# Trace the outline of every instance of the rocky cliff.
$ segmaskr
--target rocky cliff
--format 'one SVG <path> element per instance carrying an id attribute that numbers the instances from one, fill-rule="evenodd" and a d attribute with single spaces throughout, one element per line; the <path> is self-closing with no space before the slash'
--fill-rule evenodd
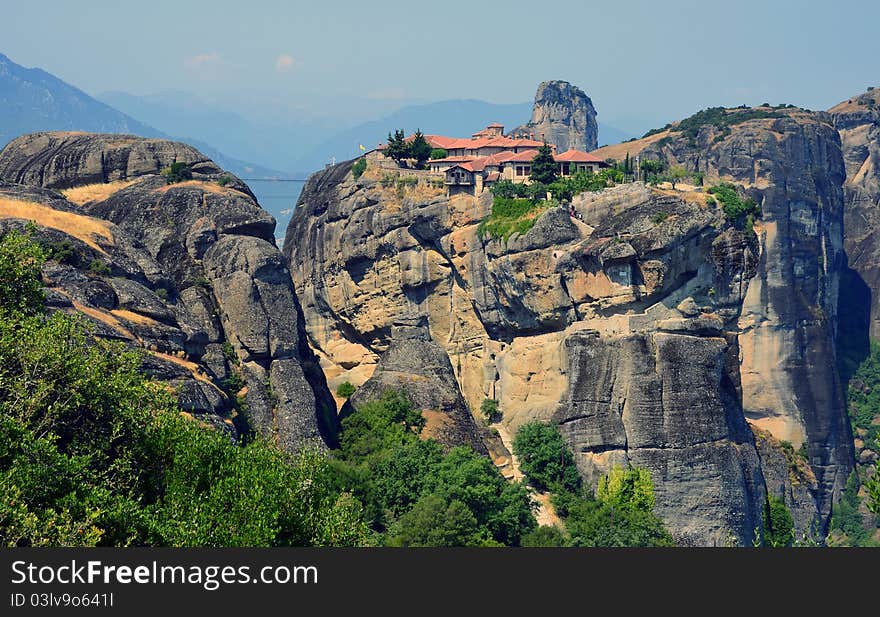
<path id="1" fill-rule="evenodd" d="M 673 129 L 641 151 L 641 158 L 660 158 L 704 173 L 710 178 L 720 177 L 738 183 L 762 208 L 762 220 L 756 228 L 762 246 L 756 272 L 744 293 L 738 328 L 743 407 L 748 421 L 798 448 L 806 442 L 809 459 L 820 488 L 818 502 L 820 517 L 826 519 L 833 500 L 852 467 L 852 443 L 837 366 L 837 316 L 840 283 L 845 264 L 843 245 L 843 184 L 845 177 L 840 141 L 828 115 L 789 108 L 728 109 L 725 121 L 689 127 L 685 132 Z"/>
<path id="2" fill-rule="evenodd" d="M 880 288 L 880 128 L 880 90 L 875 89 L 843 102 L 829 110 L 835 126 L 840 134 L 846 170 L 844 226 L 844 246 L 849 259 L 849 266 L 859 277 L 845 291 L 852 294 L 851 301 L 856 302 L 865 295 L 858 293 L 858 287 L 863 286 L 868 290 L 869 331 L 872 338 L 880 340 L 880 303 L 877 299 L 877 292 Z"/>
<path id="3" fill-rule="evenodd" d="M 36 221 L 38 237 L 50 255 L 44 270 L 50 308 L 79 313 L 94 324 L 97 334 L 147 350 L 145 369 L 174 388 L 184 409 L 206 421 L 236 431 L 257 430 L 291 451 L 312 443 L 334 443 L 337 410 L 315 359 L 305 341 L 301 314 L 284 260 L 274 244 L 274 219 L 260 208 L 247 186 L 186 144 L 127 136 L 74 133 L 39 133 L 14 139 L 0 154 L 0 225 L 22 228 L 26 221 Z M 175 162 L 186 164 L 192 179 L 170 184 L 161 172 Z"/>
<path id="4" fill-rule="evenodd" d="M 802 533 L 824 534 L 833 499 L 852 466 L 852 445 L 835 364 L 838 289 L 842 268 L 843 165 L 839 138 L 827 115 L 785 108 L 726 126 L 704 126 L 694 135 L 670 130 L 625 146 L 645 158 L 660 157 L 706 175 L 706 183 L 733 182 L 762 206 L 763 218 L 750 230 L 730 224 L 719 205 L 700 191 L 672 191 L 631 184 L 577 196 L 570 208 L 548 208 L 528 232 L 503 239 L 481 238 L 476 230 L 491 208 L 491 195 L 450 197 L 426 182 L 395 190 L 371 167 L 356 181 L 347 162 L 314 175 L 307 184 L 286 234 L 285 252 L 304 311 L 306 329 L 331 384 L 347 380 L 359 386 L 370 378 L 382 354 L 395 346 L 395 319 L 423 320 L 432 339 L 447 352 L 463 395 L 473 412 L 485 398 L 497 399 L 509 430 L 533 419 L 557 422 L 574 451 L 582 476 L 594 482 L 614 464 L 637 464 L 651 469 L 657 488 L 657 510 L 683 544 L 750 544 L 760 523 L 766 490 L 786 497 Z M 807 450 L 810 481 L 792 490 L 780 443 Z M 756 444 L 753 431 L 771 436 Z"/>
<path id="5" fill-rule="evenodd" d="M 544 139 L 549 144 L 555 145 L 560 153 L 570 149 L 589 151 L 596 149 L 598 142 L 598 128 L 596 120 L 597 113 L 590 98 L 579 88 L 565 81 L 547 81 L 539 84 L 535 97 L 532 114 L 528 123 L 513 130 L 512 134 L 528 133 L 533 134 L 535 139 L 540 140 Z"/>

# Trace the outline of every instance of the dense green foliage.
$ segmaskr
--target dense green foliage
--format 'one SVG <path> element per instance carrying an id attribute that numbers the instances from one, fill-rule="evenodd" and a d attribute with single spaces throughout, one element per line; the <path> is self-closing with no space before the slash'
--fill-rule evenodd
<path id="1" fill-rule="evenodd" d="M 415 159 L 415 166 L 418 170 L 424 168 L 424 165 L 431 155 L 432 151 L 431 147 L 427 142 L 420 130 L 416 130 L 413 138 L 409 145 L 409 158 Z"/>
<path id="2" fill-rule="evenodd" d="M 634 503 L 609 501 L 568 492 L 554 493 L 552 502 L 558 513 L 564 520 L 570 546 L 593 547 L 665 547 L 674 546 L 673 540 L 659 518 L 650 510 L 645 510 L 639 502 Z"/>
<path id="3" fill-rule="evenodd" d="M 624 172 L 614 168 L 608 168 L 595 173 L 584 171 L 579 171 L 555 181 L 547 187 L 554 199 L 570 201 L 574 195 L 589 191 L 597 191 L 624 181 Z"/>
<path id="4" fill-rule="evenodd" d="M 356 389 L 354 385 L 347 381 L 345 381 L 337 387 L 336 392 L 338 396 L 346 399 L 353 395 Z"/>
<path id="5" fill-rule="evenodd" d="M 62 313 L 43 315 L 38 304 L 40 252 L 14 233 L 0 239 L 0 313 L 0 495 L 0 544 L 64 546 L 125 545 L 258 545 L 364 544 L 370 537 L 361 519 L 361 506 L 350 496 L 334 490 L 325 456 L 309 451 L 291 460 L 274 446 L 260 440 L 237 446 L 222 432 L 206 429 L 180 413 L 170 392 L 140 374 L 141 354 L 126 350 L 121 344 L 95 338 L 80 320 Z"/>
<path id="6" fill-rule="evenodd" d="M 681 166 L 670 166 L 668 177 L 673 189 L 675 189 L 678 182 L 682 181 L 690 175 L 685 168 Z"/>
<path id="7" fill-rule="evenodd" d="M 615 467 L 604 477 L 600 480 L 597 491 L 597 498 L 604 503 L 621 508 L 632 508 L 646 512 L 652 512 L 655 502 L 652 479 L 647 469 L 635 467 Z"/>
<path id="8" fill-rule="evenodd" d="M 782 499 L 773 495 L 769 495 L 763 512 L 764 546 L 773 547 L 791 547 L 794 541 L 794 528 L 793 517 Z"/>
<path id="9" fill-rule="evenodd" d="M 754 119 L 783 117 L 784 113 L 780 111 L 784 106 L 774 108 L 761 108 L 755 109 L 744 107 L 729 110 L 723 107 L 713 107 L 702 110 L 674 125 L 668 124 L 661 128 L 648 131 L 643 138 L 668 130 L 672 132 L 683 133 L 687 138 L 691 147 L 695 147 L 700 129 L 705 126 L 712 126 L 721 131 L 714 139 L 720 141 L 729 136 L 732 126 Z"/>
<path id="10" fill-rule="evenodd" d="M 565 444 L 557 426 L 538 422 L 531 422 L 520 426 L 513 443 L 514 454 L 519 458 L 521 469 L 531 484 L 540 490 L 561 488 L 570 491 L 577 491 L 580 486 L 580 480 L 571 451 Z"/>
<path id="11" fill-rule="evenodd" d="M 401 129 L 397 129 L 393 134 L 389 131 L 387 145 L 383 152 L 385 156 L 394 160 L 399 165 L 403 159 L 409 157 L 409 145 L 405 139 L 405 132 Z"/>
<path id="12" fill-rule="evenodd" d="M 186 181 L 192 179 L 192 172 L 190 167 L 188 164 L 181 162 L 173 162 L 170 166 L 165 168 L 160 173 L 165 177 L 167 184 L 171 184 Z"/>
<path id="13" fill-rule="evenodd" d="M 490 215 L 483 220 L 478 227 L 477 232 L 480 238 L 488 237 L 507 239 L 514 233 L 525 234 L 533 227 L 539 215 L 550 205 L 546 202 L 535 202 L 529 199 L 517 198 L 495 197 Z"/>
<path id="14" fill-rule="evenodd" d="M 353 164 L 351 169 L 353 177 L 355 180 L 359 179 L 367 168 L 367 162 L 365 157 L 361 157 Z"/>
<path id="15" fill-rule="evenodd" d="M 522 547 L 565 547 L 567 540 L 565 535 L 557 526 L 552 526 L 542 525 L 525 535 L 522 539 Z"/>
<path id="16" fill-rule="evenodd" d="M 594 547 L 656 546 L 673 546 L 672 538 L 658 517 L 653 513 L 654 503 L 653 484 L 648 470 L 636 467 L 614 468 L 600 481 L 596 497 L 582 488 L 571 451 L 565 443 L 557 427 L 536 422 L 524 424 L 518 431 L 513 446 L 523 472 L 531 484 L 540 490 L 552 490 L 551 501 L 564 524 L 565 533 L 555 528 L 541 527 L 523 538 L 523 546 L 571 546 Z"/>
<path id="17" fill-rule="evenodd" d="M 849 382 L 847 397 L 848 401 L 848 410 L 853 432 L 859 434 L 866 444 L 874 444 L 880 435 L 880 343 L 871 340 L 869 353 L 856 370 Z"/>
<path id="18" fill-rule="evenodd" d="M 836 541 L 840 544 L 857 547 L 862 546 L 877 546 L 876 542 L 871 538 L 871 532 L 866 528 L 864 519 L 859 510 L 861 501 L 859 494 L 860 483 L 858 474 L 855 469 L 848 479 L 840 499 L 834 506 L 831 525 L 832 531 L 843 535 Z"/>
<path id="19" fill-rule="evenodd" d="M 538 150 L 532 161 L 531 166 L 530 178 L 531 182 L 546 185 L 552 184 L 558 177 L 558 165 L 553 156 L 553 152 L 551 148 L 548 144 L 544 143 Z"/>
<path id="20" fill-rule="evenodd" d="M 4 236 L 0 245 L 0 320 L 7 320 L 17 316 L 36 314 L 42 310 L 44 299 L 43 289 L 40 277 L 41 267 L 44 261 L 44 254 L 40 247 L 26 236 L 12 230 Z"/>
<path id="21" fill-rule="evenodd" d="M 422 416 L 400 392 L 388 391 L 378 400 L 361 405 L 343 421 L 340 442 L 333 464 L 340 487 L 351 491 L 364 505 L 370 525 L 381 542 L 395 546 L 447 545 L 451 543 L 470 545 L 518 545 L 522 537 L 536 526 L 527 489 L 523 484 L 506 482 L 488 458 L 477 454 L 469 447 L 456 447 L 445 453 L 437 441 L 419 439 L 419 433 L 424 424 Z"/>
<path id="22" fill-rule="evenodd" d="M 437 160 L 447 158 L 448 154 L 447 150 L 440 148 L 433 148 L 430 153 L 430 160 Z"/>
<path id="23" fill-rule="evenodd" d="M 761 214 L 761 208 L 754 199 L 750 198 L 743 199 L 739 194 L 736 186 L 729 183 L 723 183 L 709 188 L 707 192 L 715 197 L 721 205 L 726 218 L 730 221 L 739 226 L 745 226 L 746 230 L 750 230 L 755 218 L 760 218 Z"/>
<path id="24" fill-rule="evenodd" d="M 480 410 L 487 422 L 491 422 L 495 420 L 499 412 L 498 400 L 487 398 L 482 401 Z"/>
<path id="25" fill-rule="evenodd" d="M 414 159 L 416 168 L 420 169 L 424 167 L 424 163 L 431 157 L 432 149 L 424 137 L 421 131 L 417 130 L 411 140 L 407 141 L 403 130 L 398 128 L 393 134 L 389 132 L 387 146 L 384 151 L 384 156 L 392 158 L 399 166 L 404 159 Z"/>

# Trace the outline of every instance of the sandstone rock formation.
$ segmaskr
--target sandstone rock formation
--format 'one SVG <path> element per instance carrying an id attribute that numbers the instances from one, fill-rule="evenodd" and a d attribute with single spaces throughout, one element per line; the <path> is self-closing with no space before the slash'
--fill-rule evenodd
<path id="1" fill-rule="evenodd" d="M 99 334 L 148 350 L 146 370 L 175 386 L 182 408 L 218 424 L 231 425 L 235 417 L 238 429 L 255 429 L 291 451 L 310 443 L 334 443 L 337 410 L 302 331 L 300 311 L 285 263 L 274 243 L 274 219 L 259 207 L 248 187 L 189 146 L 172 142 L 115 135 L 44 133 L 18 137 L 0 153 L 0 214 L 0 224 L 18 226 L 35 219 L 42 242 L 53 252 L 44 273 L 50 289 L 49 304 L 56 309 L 79 312 L 95 322 Z M 189 164 L 194 179 L 169 185 L 159 171 L 175 162 Z"/>
<path id="2" fill-rule="evenodd" d="M 546 81 L 538 85 L 531 117 L 528 123 L 513 130 L 512 134 L 533 134 L 535 139 L 540 140 L 544 139 L 549 144 L 555 145 L 560 153 L 570 149 L 589 151 L 596 149 L 598 142 L 598 126 L 596 120 L 596 111 L 590 98 L 579 88 L 565 81 Z"/>
<path id="3" fill-rule="evenodd" d="M 822 519 L 827 518 L 834 497 L 844 484 L 852 466 L 852 443 L 836 361 L 836 342 L 839 287 L 845 261 L 843 249 L 843 184 L 845 175 L 839 139 L 828 115 L 789 108 L 768 111 L 769 117 L 750 120 L 725 129 L 710 125 L 701 127 L 694 138 L 674 131 L 640 151 L 642 159 L 655 157 L 740 184 L 762 207 L 762 219 L 756 228 L 762 245 L 756 273 L 745 291 L 738 328 L 743 406 L 747 419 L 797 448 L 806 442 L 812 467 L 820 487 L 819 506 Z"/>
<path id="4" fill-rule="evenodd" d="M 404 392 L 417 408 L 421 410 L 426 423 L 421 435 L 427 438 L 432 438 L 447 446 L 468 445 L 481 454 L 488 454 L 474 419 L 460 391 L 448 356 L 441 346 L 431 339 L 426 329 L 421 327 L 404 326 L 395 328 L 391 345 L 382 355 L 372 376 L 352 396 L 349 403 L 353 406 L 381 397 L 384 391 L 391 389 Z"/>
<path id="5" fill-rule="evenodd" d="M 880 303 L 877 292 L 880 288 L 880 127 L 880 90 L 875 89 L 843 102 L 829 110 L 835 126 L 840 134 L 846 170 L 844 226 L 844 246 L 849 259 L 849 265 L 857 274 L 858 279 L 844 290 L 851 302 L 858 302 L 863 295 L 855 285 L 863 285 L 868 291 L 869 331 L 872 338 L 880 340 Z"/>
<path id="6" fill-rule="evenodd" d="M 638 464 L 651 469 L 657 489 L 657 510 L 683 544 L 750 544 L 760 523 L 766 491 L 761 456 L 748 422 L 797 448 L 806 443 L 816 490 L 785 497 L 798 511 L 799 532 L 824 534 L 834 493 L 841 487 L 852 465 L 852 447 L 835 366 L 835 329 L 839 279 L 842 266 L 842 163 L 839 138 L 825 115 L 786 108 L 773 117 L 746 121 L 723 133 L 707 126 L 694 142 L 675 131 L 636 145 L 645 157 L 661 156 L 707 174 L 707 182 L 733 181 L 761 204 L 764 216 L 752 233 L 729 224 L 719 206 L 702 193 L 657 190 L 635 183 L 575 197 L 572 218 L 567 207 L 547 209 L 529 232 L 503 240 L 478 237 L 478 223 L 490 212 L 491 195 L 450 197 L 424 183 L 399 191 L 382 184 L 380 171 L 369 169 L 355 182 L 348 162 L 317 173 L 307 184 L 288 230 L 284 249 L 302 305 L 308 334 L 331 384 L 347 380 L 358 385 L 369 379 L 381 354 L 395 345 L 394 320 L 418 316 L 449 357 L 461 390 L 472 411 L 486 398 L 496 398 L 510 431 L 532 419 L 557 422 L 573 449 L 582 475 L 594 482 L 614 464 Z"/>

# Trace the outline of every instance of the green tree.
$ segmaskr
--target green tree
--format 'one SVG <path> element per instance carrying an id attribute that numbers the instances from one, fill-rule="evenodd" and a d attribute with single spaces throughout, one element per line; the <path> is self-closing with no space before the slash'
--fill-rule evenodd
<path id="1" fill-rule="evenodd" d="M 794 540 L 794 528 L 793 517 L 782 499 L 773 495 L 768 495 L 763 515 L 764 535 L 764 545 L 772 547 L 790 547 Z"/>
<path id="2" fill-rule="evenodd" d="M 688 173 L 684 167 L 680 166 L 672 166 L 669 170 L 669 179 L 671 183 L 673 190 L 676 188 L 677 183 L 681 181 L 688 176 Z"/>
<path id="3" fill-rule="evenodd" d="M 566 545 L 566 538 L 563 532 L 557 526 L 552 526 L 542 525 L 525 535 L 522 539 L 522 547 L 562 547 Z"/>
<path id="4" fill-rule="evenodd" d="M 870 511 L 876 515 L 880 515 L 880 472 L 876 466 L 873 474 L 866 484 L 866 488 L 868 495 L 868 499 L 867 506 Z"/>
<path id="5" fill-rule="evenodd" d="M 431 160 L 437 160 L 447 158 L 448 154 L 447 150 L 440 148 L 435 148 L 431 150 L 430 157 Z"/>
<path id="6" fill-rule="evenodd" d="M 349 491 L 365 505 L 365 516 L 374 532 L 387 535 L 386 542 L 410 545 L 414 542 L 445 541 L 425 533 L 410 531 L 423 520 L 423 512 L 406 516 L 427 495 L 438 497 L 446 504 L 457 502 L 464 505 L 476 522 L 477 535 L 466 534 L 470 542 L 518 545 L 522 537 L 536 525 L 527 488 L 519 483 L 509 483 L 503 478 L 490 460 L 467 447 L 452 448 L 447 454 L 433 439 L 420 439 L 421 416 L 400 392 L 388 391 L 378 400 L 359 405 L 351 415 L 343 420 L 340 446 L 333 463 L 337 491 Z M 419 508 L 432 511 L 436 516 L 446 516 L 446 511 L 436 512 L 423 503 Z M 449 515 L 457 522 L 460 512 L 454 511 Z"/>
<path id="7" fill-rule="evenodd" d="M 31 240 L 29 236 L 13 230 L 8 232 L 0 238 L 0 320 L 6 315 L 15 314 L 32 315 L 42 311 L 44 297 L 41 276 L 41 268 L 45 260 L 45 256 L 39 245 Z"/>
<path id="8" fill-rule="evenodd" d="M 387 145 L 384 151 L 384 155 L 392 159 L 400 166 L 402 159 L 410 157 L 410 148 L 405 139 L 405 133 L 403 129 L 397 129 L 393 134 L 389 132 Z"/>
<path id="9" fill-rule="evenodd" d="M 497 416 L 499 409 L 497 400 L 486 398 L 481 404 L 481 412 L 483 415 L 487 422 L 492 422 Z"/>
<path id="10" fill-rule="evenodd" d="M 348 398 L 352 396 L 356 390 L 355 386 L 349 382 L 345 381 L 338 386 L 336 390 L 337 395 L 342 398 Z"/>
<path id="11" fill-rule="evenodd" d="M 611 481 L 605 483 L 609 489 L 604 494 L 605 499 L 596 499 L 588 495 L 582 495 L 567 491 L 553 493 L 552 502 L 559 516 L 563 518 L 570 545 L 588 547 L 665 547 L 674 545 L 672 538 L 652 509 L 645 509 L 650 500 L 645 498 L 646 494 L 653 495 L 653 486 L 645 487 L 641 481 L 651 477 L 636 467 L 632 473 L 627 470 L 615 473 Z M 639 484 L 639 490 L 631 490 Z M 629 480 L 638 479 L 637 483 Z"/>
<path id="12" fill-rule="evenodd" d="M 191 180 L 192 178 L 192 172 L 190 167 L 187 163 L 181 162 L 174 162 L 168 167 L 163 169 L 161 173 L 166 179 L 167 184 L 171 184 Z"/>
<path id="13" fill-rule="evenodd" d="M 366 169 L 367 167 L 367 162 L 365 157 L 360 157 L 352 166 L 352 175 L 355 180 L 359 179 Z"/>
<path id="14" fill-rule="evenodd" d="M 652 479 L 647 469 L 636 467 L 615 467 L 599 481 L 597 492 L 597 498 L 603 503 L 624 509 L 632 509 L 650 513 L 654 509 L 655 501 Z"/>
<path id="15" fill-rule="evenodd" d="M 459 500 L 448 502 L 439 495 L 429 494 L 421 498 L 410 511 L 403 515 L 390 530 L 386 545 L 402 547 L 430 547 L 475 546 L 483 544 L 485 539 L 480 533 L 478 522 L 468 507 Z"/>
<path id="16" fill-rule="evenodd" d="M 545 142 L 538 150 L 532 161 L 531 166 L 530 180 L 534 183 L 541 185 L 551 185 L 558 177 L 558 165 L 554 159 L 551 147 Z"/>
<path id="17" fill-rule="evenodd" d="M 564 442 L 558 427 L 538 422 L 531 422 L 520 426 L 514 440 L 513 449 L 519 460 L 521 468 L 531 484 L 540 490 L 546 490 L 558 484 L 566 490 L 577 490 L 581 484 L 571 451 Z"/>
<path id="18" fill-rule="evenodd" d="M 659 175 L 664 171 L 665 165 L 662 161 L 658 160 L 647 159 L 640 162 L 640 169 L 643 181 L 648 182 L 650 177 Z"/>
<path id="19" fill-rule="evenodd" d="M 432 149 L 425 139 L 421 131 L 417 130 L 415 133 L 413 138 L 409 144 L 408 158 L 416 159 L 415 167 L 418 169 L 423 169 L 426 161 L 431 157 Z"/>

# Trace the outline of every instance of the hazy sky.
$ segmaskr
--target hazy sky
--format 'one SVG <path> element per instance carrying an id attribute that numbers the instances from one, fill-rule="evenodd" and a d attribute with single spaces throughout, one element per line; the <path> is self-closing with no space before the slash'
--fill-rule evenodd
<path id="1" fill-rule="evenodd" d="M 0 0 L 0 51 L 24 66 L 39 66 L 94 95 L 113 89 L 141 95 L 179 89 L 252 113 L 274 103 L 311 115 L 332 102 L 362 97 L 391 106 L 407 101 L 476 98 L 497 102 L 520 102 L 532 99 L 538 81 L 565 78 L 591 95 L 602 121 L 635 130 L 684 116 L 706 106 L 789 102 L 820 110 L 880 82 L 880 4 L 877 0 L 795 1 L 613 1 L 606 2 L 431 0 L 288 1 L 92 0 L 31 2 Z"/>

